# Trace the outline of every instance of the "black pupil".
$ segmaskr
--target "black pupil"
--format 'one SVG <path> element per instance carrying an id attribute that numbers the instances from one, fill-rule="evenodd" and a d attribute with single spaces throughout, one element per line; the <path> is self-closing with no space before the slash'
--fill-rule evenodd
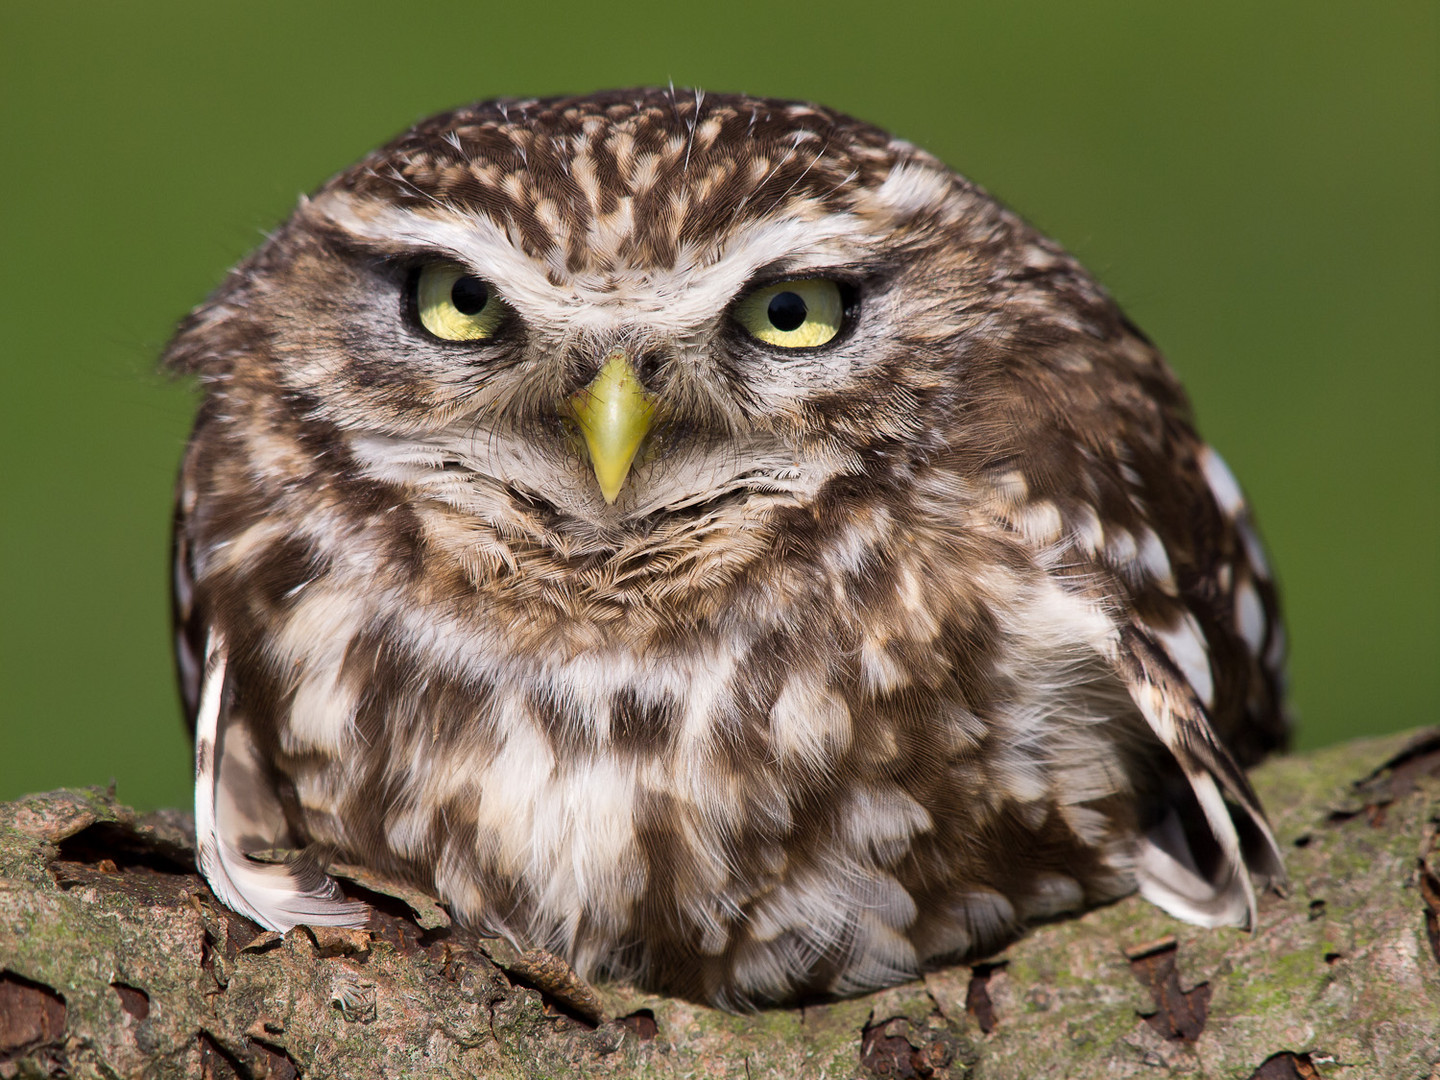
<path id="1" fill-rule="evenodd" d="M 482 311 L 488 301 L 488 290 L 484 282 L 472 276 L 463 276 L 456 281 L 451 290 L 451 300 L 456 309 L 463 314 L 473 316 Z"/>
<path id="2" fill-rule="evenodd" d="M 770 301 L 767 310 L 768 319 L 776 329 L 787 332 L 795 330 L 805 322 L 808 312 L 806 304 L 800 296 L 792 292 L 787 291 L 776 294 Z"/>

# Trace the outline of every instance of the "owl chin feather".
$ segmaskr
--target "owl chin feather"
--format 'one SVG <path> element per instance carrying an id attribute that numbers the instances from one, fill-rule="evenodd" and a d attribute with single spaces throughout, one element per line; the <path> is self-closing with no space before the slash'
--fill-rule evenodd
<path id="1" fill-rule="evenodd" d="M 1170 913 L 1205 926 L 1257 925 L 1261 891 L 1284 885 L 1280 854 L 1244 770 L 1285 743 L 1284 638 L 1276 592 L 1240 485 L 1196 432 L 1185 395 L 1163 359 L 1076 261 L 970 182 L 890 134 L 813 104 L 635 89 L 566 99 L 485 102 L 428 119 L 324 185 L 181 326 L 165 357 L 170 370 L 198 375 L 205 395 L 178 482 L 175 542 L 176 657 L 195 739 L 198 862 L 220 900 L 264 926 L 361 925 L 367 916 L 311 858 L 265 863 L 266 851 L 307 846 L 435 890 L 462 923 L 567 957 L 584 977 L 615 977 L 730 1007 L 871 989 L 1001 947 L 1029 924 L 1139 892 Z"/>

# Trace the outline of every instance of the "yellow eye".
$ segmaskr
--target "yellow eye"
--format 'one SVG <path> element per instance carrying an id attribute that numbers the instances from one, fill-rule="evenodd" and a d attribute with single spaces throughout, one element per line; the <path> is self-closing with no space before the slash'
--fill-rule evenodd
<path id="1" fill-rule="evenodd" d="M 506 306 L 486 283 L 457 266 L 447 263 L 433 263 L 421 268 L 416 285 L 416 300 L 419 319 L 426 330 L 440 339 L 455 341 L 474 341 L 492 338 L 507 313 Z"/>
<path id="2" fill-rule="evenodd" d="M 842 326 L 845 306 L 839 283 L 828 279 L 812 278 L 778 282 L 758 289 L 741 299 L 735 310 L 736 318 L 751 335 L 767 344 L 784 348 L 803 348 L 824 345 L 836 337 Z"/>

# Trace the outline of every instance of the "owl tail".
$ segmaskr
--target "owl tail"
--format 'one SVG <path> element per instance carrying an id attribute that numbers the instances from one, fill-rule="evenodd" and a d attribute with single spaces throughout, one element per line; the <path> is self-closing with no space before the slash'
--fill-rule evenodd
<path id="1" fill-rule="evenodd" d="M 1279 848 L 1252 787 L 1226 748 L 1219 742 L 1199 698 L 1166 654 L 1146 634 L 1133 631 L 1123 636 L 1119 659 L 1131 696 L 1155 735 L 1174 757 L 1179 774 L 1163 783 L 1160 817 L 1142 837 L 1136 864 L 1140 893 L 1148 900 L 1178 918 L 1206 927 L 1233 925 L 1254 928 L 1256 917 L 1256 887 L 1283 889 L 1285 876 Z"/>
<path id="2" fill-rule="evenodd" d="M 369 916 L 365 905 L 345 899 L 336 882 L 315 866 L 304 863 L 270 864 L 254 861 L 245 853 L 275 846 L 276 839 L 287 837 L 283 815 L 261 767 L 247 725 L 233 713 L 226 689 L 227 651 L 223 635 L 212 628 L 208 640 L 196 721 L 196 765 L 195 818 L 199 868 L 222 903 L 266 928 L 283 932 L 299 924 L 363 926 Z"/>

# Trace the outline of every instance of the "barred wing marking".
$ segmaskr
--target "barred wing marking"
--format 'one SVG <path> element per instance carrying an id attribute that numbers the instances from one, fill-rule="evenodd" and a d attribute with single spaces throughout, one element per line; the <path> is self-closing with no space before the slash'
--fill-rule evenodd
<path id="1" fill-rule="evenodd" d="M 1194 686 L 1185 678 L 1167 652 L 1142 629 L 1132 624 L 1122 632 L 1119 663 L 1132 697 L 1153 732 L 1174 757 L 1189 788 L 1171 798 L 1166 815 L 1143 837 L 1136 868 L 1142 895 L 1176 917 L 1207 927 L 1230 925 L 1254 927 L 1256 912 L 1254 881 L 1262 887 L 1284 885 L 1284 871 L 1279 848 L 1249 782 L 1215 734 Z"/>

